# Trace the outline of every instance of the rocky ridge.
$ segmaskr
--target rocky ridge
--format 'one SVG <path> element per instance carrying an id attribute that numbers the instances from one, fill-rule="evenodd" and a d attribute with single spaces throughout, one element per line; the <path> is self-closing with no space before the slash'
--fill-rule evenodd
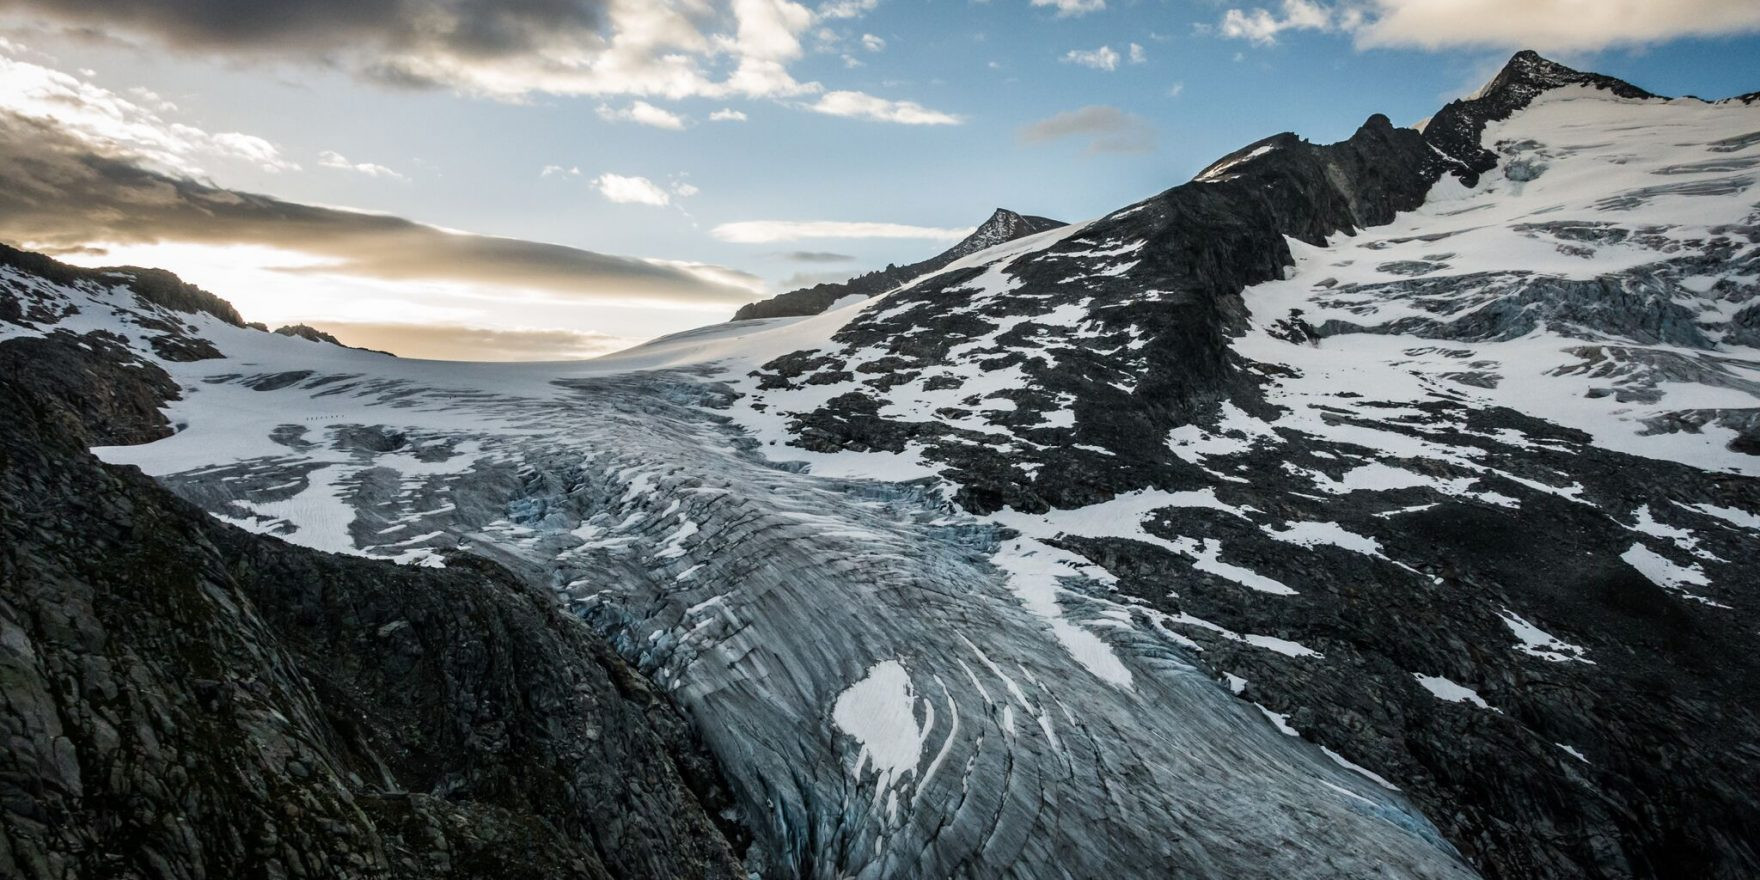
<path id="1" fill-rule="evenodd" d="M 738 859 L 747 839 L 716 766 L 667 699 L 545 591 L 486 561 L 457 556 L 443 571 L 317 553 L 223 525 L 132 470 L 99 464 L 86 446 L 148 442 L 172 432 L 157 408 L 179 393 L 165 371 L 112 335 L 62 333 L 0 342 L 0 599 L 0 708 L 8 747 L 0 755 L 0 875 L 30 880 L 106 877 L 744 877 Z M 126 279 L 154 333 L 174 319 L 144 313 L 201 302 L 163 296 L 187 287 L 138 285 L 156 275 L 130 273 Z M 8 258 L 63 283 L 89 282 L 92 275 L 11 254 Z"/>

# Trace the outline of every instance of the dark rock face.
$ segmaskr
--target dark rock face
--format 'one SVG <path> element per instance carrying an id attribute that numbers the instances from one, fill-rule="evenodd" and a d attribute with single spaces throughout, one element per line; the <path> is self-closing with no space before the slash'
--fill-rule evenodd
<path id="1" fill-rule="evenodd" d="M 304 324 L 294 324 L 276 328 L 273 332 L 280 335 L 299 338 L 314 342 L 327 344 L 360 350 L 371 351 L 389 356 L 395 356 L 388 352 L 372 349 L 366 349 L 360 346 L 348 346 L 333 335 L 314 327 Z"/>
<path id="2" fill-rule="evenodd" d="M 913 278 L 938 269 L 962 257 L 994 245 L 1062 226 L 1062 222 L 1047 218 L 1020 214 L 999 207 L 977 230 L 950 249 L 930 259 L 903 266 L 891 266 L 840 283 L 823 284 L 784 293 L 766 300 L 741 306 L 732 320 L 743 320 L 820 314 L 837 300 L 854 295 L 869 297 L 883 293 Z"/>
<path id="3" fill-rule="evenodd" d="M 175 382 L 159 366 L 144 359 L 103 330 L 80 336 L 63 330 L 46 337 L 14 339 L 0 344 L 0 375 L 17 390 L 49 403 L 45 416 L 60 420 L 56 429 L 89 439 L 92 445 L 128 445 L 151 442 L 174 433 L 160 408 L 181 396 Z"/>
<path id="4" fill-rule="evenodd" d="M 803 376 L 799 356 L 786 356 L 765 368 L 761 383 L 782 388 L 821 383 L 842 373 L 861 376 L 860 387 L 800 418 L 800 446 L 816 450 L 899 450 L 907 439 L 926 443 L 958 473 L 961 505 L 978 512 L 1077 507 L 1107 499 L 1121 486 L 1166 483 L 1180 479 L 1165 461 L 1161 437 L 1231 396 L 1252 400 L 1255 384 L 1230 350 L 1244 315 L 1238 292 L 1249 285 L 1277 278 L 1292 259 L 1284 236 L 1321 244 L 1328 236 L 1383 222 L 1420 204 L 1443 165 L 1419 134 L 1376 115 L 1340 144 L 1316 146 L 1284 133 L 1223 158 L 1195 180 L 1093 222 L 1056 244 L 992 271 L 1009 291 L 973 293 L 981 269 L 949 271 L 889 296 L 888 306 L 861 314 L 835 336 L 839 352 L 822 352 Z M 878 416 L 879 402 L 900 385 L 953 380 L 949 352 L 956 350 L 983 372 L 1019 367 L 1026 381 L 1010 396 L 1017 421 L 1029 443 L 997 444 L 933 412 L 908 420 Z M 1085 309 L 1090 327 L 1083 332 L 1060 321 L 1011 320 L 1060 306 Z M 1047 414 L 1064 408 L 1073 400 L 1076 424 L 1052 428 Z"/>
<path id="5" fill-rule="evenodd" d="M 526 585 L 490 563 L 458 558 L 445 570 L 417 569 L 305 550 L 219 524 L 133 471 L 100 465 L 83 450 L 88 442 L 128 442 L 156 435 L 134 409 L 166 390 L 147 375 L 140 387 L 112 389 L 101 404 L 79 400 L 63 382 L 22 387 L 8 369 L 0 387 L 0 628 L 0 700 L 7 747 L 0 751 L 0 874 L 31 880 L 94 877 L 736 877 L 744 833 L 720 816 L 732 801 L 686 724 L 661 695 L 543 590 Z M 0 357 L 91 368 L 55 339 L 0 343 Z"/>
<path id="6" fill-rule="evenodd" d="M 133 267 L 113 267 L 87 269 L 71 266 L 42 255 L 0 244 L 0 266 L 15 268 L 58 284 L 90 283 L 110 286 L 122 281 L 146 302 L 184 313 L 204 312 L 235 326 L 245 327 L 243 319 L 231 304 L 217 296 L 181 280 L 172 273 L 161 269 Z M 4 301 L 8 296 L 0 293 L 0 318 L 6 318 Z"/>
<path id="7" fill-rule="evenodd" d="M 305 324 L 295 324 L 276 328 L 273 332 L 280 335 L 297 337 L 310 341 L 341 345 L 342 343 L 330 334 Z"/>

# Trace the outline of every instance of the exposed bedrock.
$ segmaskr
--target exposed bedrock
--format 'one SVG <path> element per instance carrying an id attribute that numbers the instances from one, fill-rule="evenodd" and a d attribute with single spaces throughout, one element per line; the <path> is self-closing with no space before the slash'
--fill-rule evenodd
<path id="1" fill-rule="evenodd" d="M 139 437 L 132 414 L 104 405 L 79 405 L 0 379 L 0 727 L 0 875 L 30 880 L 106 877 L 738 877 L 743 830 L 718 815 L 732 804 L 715 767 L 668 702 L 579 621 L 561 612 L 550 592 L 520 582 L 492 564 L 460 558 L 446 571 L 416 569 L 295 548 L 222 525 L 130 469 L 101 466 L 83 448 L 94 440 Z"/>

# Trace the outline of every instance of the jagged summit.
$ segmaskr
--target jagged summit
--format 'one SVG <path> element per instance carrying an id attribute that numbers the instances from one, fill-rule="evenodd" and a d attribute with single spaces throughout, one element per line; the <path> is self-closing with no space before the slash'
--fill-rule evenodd
<path id="1" fill-rule="evenodd" d="M 1573 86 L 1585 86 L 1607 91 L 1615 97 L 1634 100 L 1655 99 L 1659 96 L 1617 78 L 1577 70 L 1545 58 L 1532 50 L 1524 50 L 1515 54 L 1499 73 L 1469 97 L 1449 103 L 1422 127 L 1425 137 L 1442 152 L 1460 163 L 1457 173 L 1470 185 L 1498 163 L 1495 154 L 1479 141 L 1486 123 L 1506 119 L 1527 106 L 1539 95 L 1547 91 Z"/>
<path id="2" fill-rule="evenodd" d="M 1026 215 L 998 207 L 987 220 L 953 247 L 927 260 L 903 266 L 889 265 L 883 269 L 857 276 L 845 282 L 820 284 L 787 292 L 740 308 L 732 320 L 736 321 L 765 318 L 812 315 L 823 312 L 832 304 L 848 296 L 868 297 L 880 294 L 916 277 L 939 269 L 956 260 L 995 245 L 1066 225 L 1061 221 L 1038 216 Z"/>
<path id="3" fill-rule="evenodd" d="M 1023 215 L 1004 208 L 997 208 L 990 217 L 970 235 L 940 256 L 956 259 L 1002 243 L 1064 225 L 1062 222 L 1043 217 Z"/>

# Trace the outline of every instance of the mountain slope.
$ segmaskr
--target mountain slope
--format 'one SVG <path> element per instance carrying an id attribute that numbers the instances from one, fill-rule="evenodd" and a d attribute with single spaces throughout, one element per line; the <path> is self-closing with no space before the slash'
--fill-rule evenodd
<path id="1" fill-rule="evenodd" d="M 894 266 L 857 276 L 844 282 L 818 284 L 811 287 L 786 292 L 765 300 L 742 306 L 733 317 L 734 321 L 811 315 L 823 312 L 834 303 L 847 297 L 869 297 L 881 294 L 907 280 L 936 270 L 957 259 L 995 245 L 1064 225 L 1060 222 L 1041 217 L 1023 215 L 999 208 L 979 227 L 953 247 L 930 259 L 904 266 Z"/>
<path id="2" fill-rule="evenodd" d="M 170 432 L 155 408 L 178 390 L 161 368 L 99 332 L 0 341 L 0 606 L 0 700 L 8 736 L 0 767 L 0 875 L 19 878 L 126 876 L 576 877 L 743 876 L 733 853 L 745 833 L 714 815 L 730 805 L 722 781 L 683 720 L 600 639 L 559 610 L 553 597 L 489 563 L 458 558 L 443 572 L 322 554 L 225 526 L 131 470 L 102 466 L 85 450 L 88 443 L 143 442 Z M 16 306 L 21 262 L 64 284 L 137 283 L 142 278 L 59 268 L 13 254 L 7 301 Z M 155 334 L 178 319 L 158 293 L 139 295 L 136 312 Z"/>
<path id="3" fill-rule="evenodd" d="M 412 362 L 252 332 L 197 314 L 178 331 L 213 348 L 213 360 L 173 360 L 158 351 L 156 325 L 127 287 L 8 275 L 46 318 L 9 334 L 95 333 L 171 378 L 176 435 L 99 454 L 137 466 L 223 519 L 313 547 L 425 565 L 451 565 L 460 547 L 556 591 L 699 724 L 757 835 L 754 862 L 774 876 L 1748 877 L 1760 867 L 1760 728 L 1753 560 L 1760 557 L 1757 462 L 1760 118 L 1751 103 L 1672 100 L 1522 53 L 1476 97 L 1449 106 L 1420 133 L 1372 116 L 1347 142 L 1320 146 L 1279 134 L 1221 158 L 1192 181 L 1092 221 L 1039 231 L 968 253 L 832 311 L 706 327 L 586 364 L 471 365 Z"/>

